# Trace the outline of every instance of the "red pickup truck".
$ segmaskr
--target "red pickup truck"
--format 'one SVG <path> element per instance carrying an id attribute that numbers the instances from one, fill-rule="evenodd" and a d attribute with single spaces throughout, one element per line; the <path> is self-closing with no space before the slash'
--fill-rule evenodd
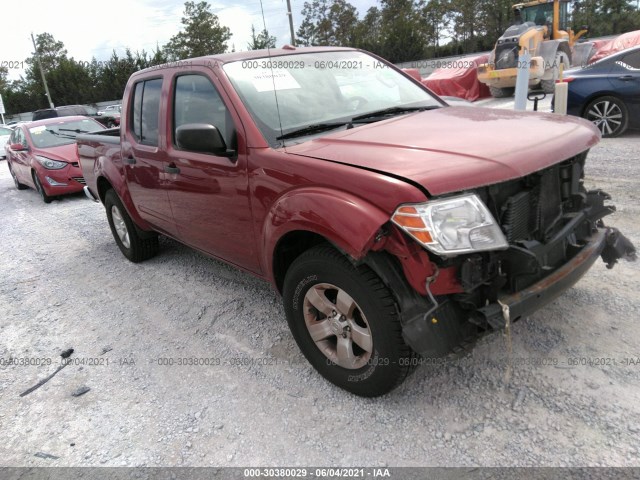
<path id="1" fill-rule="evenodd" d="M 422 356 L 442 356 L 480 333 L 500 329 L 546 304 L 576 282 L 600 256 L 610 267 L 620 258 L 634 258 L 635 248 L 618 230 L 605 227 L 601 219 L 615 210 L 604 191 L 586 191 L 583 182 L 586 154 L 600 139 L 598 131 L 585 120 L 551 115 L 449 106 L 423 86 L 382 59 L 352 48 L 286 48 L 197 58 L 134 73 L 125 89 L 121 128 L 77 137 L 87 196 L 103 203 L 115 241 L 126 258 L 138 263 L 159 253 L 158 234 L 166 235 L 271 282 L 282 295 L 291 333 L 308 360 L 328 381 L 363 397 L 384 394 L 399 384 Z"/>

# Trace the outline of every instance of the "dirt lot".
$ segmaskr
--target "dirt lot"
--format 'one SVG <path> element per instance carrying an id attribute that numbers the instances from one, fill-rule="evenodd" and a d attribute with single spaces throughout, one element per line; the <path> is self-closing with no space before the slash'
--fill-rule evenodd
<path id="1" fill-rule="evenodd" d="M 0 464 L 6 466 L 244 466 L 253 465 L 384 466 L 640 466 L 640 379 L 639 264 L 623 263 L 610 272 L 600 261 L 576 286 L 547 308 L 513 326 L 513 372 L 507 376 L 506 341 L 500 333 L 483 339 L 468 355 L 439 365 L 420 367 L 399 389 L 385 397 L 371 400 L 355 397 L 328 384 L 305 362 L 288 331 L 279 297 L 266 284 L 167 239 L 162 239 L 160 256 L 137 266 L 124 259 L 110 235 L 103 208 L 79 195 L 44 205 L 35 191 L 15 190 L 4 160 L 0 164 L 0 422 Z M 619 211 L 608 220 L 640 245 L 639 201 L 640 197 L 640 134 L 604 141 L 590 153 L 587 183 L 611 192 Z M 72 362 L 43 387 L 24 397 L 18 395 L 57 369 L 63 349 L 74 348 Z M 71 394 L 85 385 L 90 391 L 76 398 Z M 210 364 L 179 366 L 180 359 Z M 59 458 L 39 458 L 38 452 Z"/>

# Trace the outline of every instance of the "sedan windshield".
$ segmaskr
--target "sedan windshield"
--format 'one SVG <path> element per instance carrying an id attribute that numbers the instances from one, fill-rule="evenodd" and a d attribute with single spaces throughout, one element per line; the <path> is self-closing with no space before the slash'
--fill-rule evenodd
<path id="1" fill-rule="evenodd" d="M 28 129 L 33 145 L 38 148 L 43 148 L 54 147 L 74 143 L 77 135 L 81 133 L 89 133 L 95 131 L 104 129 L 106 127 L 95 121 L 89 118 L 80 120 L 60 121 L 50 124 L 35 126 Z"/>
<path id="2" fill-rule="evenodd" d="M 282 139 L 327 132 L 341 127 L 349 128 L 413 111 L 444 106 L 441 102 L 422 88 L 387 64 L 362 52 L 354 51 L 327 52 L 287 55 L 232 62 L 224 66 L 224 70 L 267 140 L 273 146 L 280 146 Z"/>

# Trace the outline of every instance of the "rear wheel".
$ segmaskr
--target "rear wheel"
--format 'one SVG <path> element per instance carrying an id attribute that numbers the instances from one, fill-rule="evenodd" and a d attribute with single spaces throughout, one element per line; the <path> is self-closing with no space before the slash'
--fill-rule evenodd
<path id="1" fill-rule="evenodd" d="M 23 190 L 27 188 L 28 187 L 20 183 L 12 168 L 10 162 L 8 165 L 10 173 L 13 179 L 14 183 L 14 184 L 18 190 Z"/>
<path id="2" fill-rule="evenodd" d="M 382 395 L 392 390 L 403 381 L 411 370 L 414 354 L 402 339 L 401 326 L 391 293 L 375 273 L 365 266 L 354 267 L 345 257 L 329 246 L 317 246 L 297 258 L 286 274 L 283 295 L 288 322 L 293 335 L 302 352 L 314 368 L 329 381 L 350 392 L 362 396 L 370 397 Z"/>
<path id="3" fill-rule="evenodd" d="M 592 122 L 600 131 L 603 137 L 613 138 L 622 134 L 627 130 L 629 118 L 628 111 L 625 104 L 620 99 L 610 96 L 605 96 L 596 99 L 589 103 L 584 112 L 583 117 Z"/>
<path id="4" fill-rule="evenodd" d="M 490 91 L 491 95 L 495 98 L 505 98 L 513 96 L 515 89 L 514 87 L 508 87 L 502 88 L 489 86 Z"/>
<path id="5" fill-rule="evenodd" d="M 32 173 L 35 186 L 42 199 L 46 204 L 51 203 L 53 197 L 47 195 L 41 182 L 37 173 L 35 171 Z"/>
<path id="6" fill-rule="evenodd" d="M 105 200 L 106 211 L 109 225 L 115 240 L 122 253 L 131 261 L 137 263 L 151 258 L 157 254 L 159 249 L 159 243 L 157 234 L 151 232 L 148 237 L 144 238 L 139 233 L 115 191 L 111 189 L 106 193 Z"/>

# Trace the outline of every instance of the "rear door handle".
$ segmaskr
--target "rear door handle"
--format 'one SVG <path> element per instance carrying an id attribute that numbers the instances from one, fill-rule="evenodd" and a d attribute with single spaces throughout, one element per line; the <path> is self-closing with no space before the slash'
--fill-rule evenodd
<path id="1" fill-rule="evenodd" d="M 169 164 L 170 165 L 165 166 L 165 170 L 167 173 L 174 174 L 178 174 L 180 173 L 180 169 L 173 163 Z"/>
<path id="2" fill-rule="evenodd" d="M 624 81 L 628 81 L 633 80 L 634 77 L 631 75 L 626 75 L 618 77 L 619 80 Z"/>
<path id="3" fill-rule="evenodd" d="M 124 163 L 131 165 L 135 164 L 137 162 L 135 158 L 132 156 L 128 156 L 130 157 L 123 159 Z"/>

